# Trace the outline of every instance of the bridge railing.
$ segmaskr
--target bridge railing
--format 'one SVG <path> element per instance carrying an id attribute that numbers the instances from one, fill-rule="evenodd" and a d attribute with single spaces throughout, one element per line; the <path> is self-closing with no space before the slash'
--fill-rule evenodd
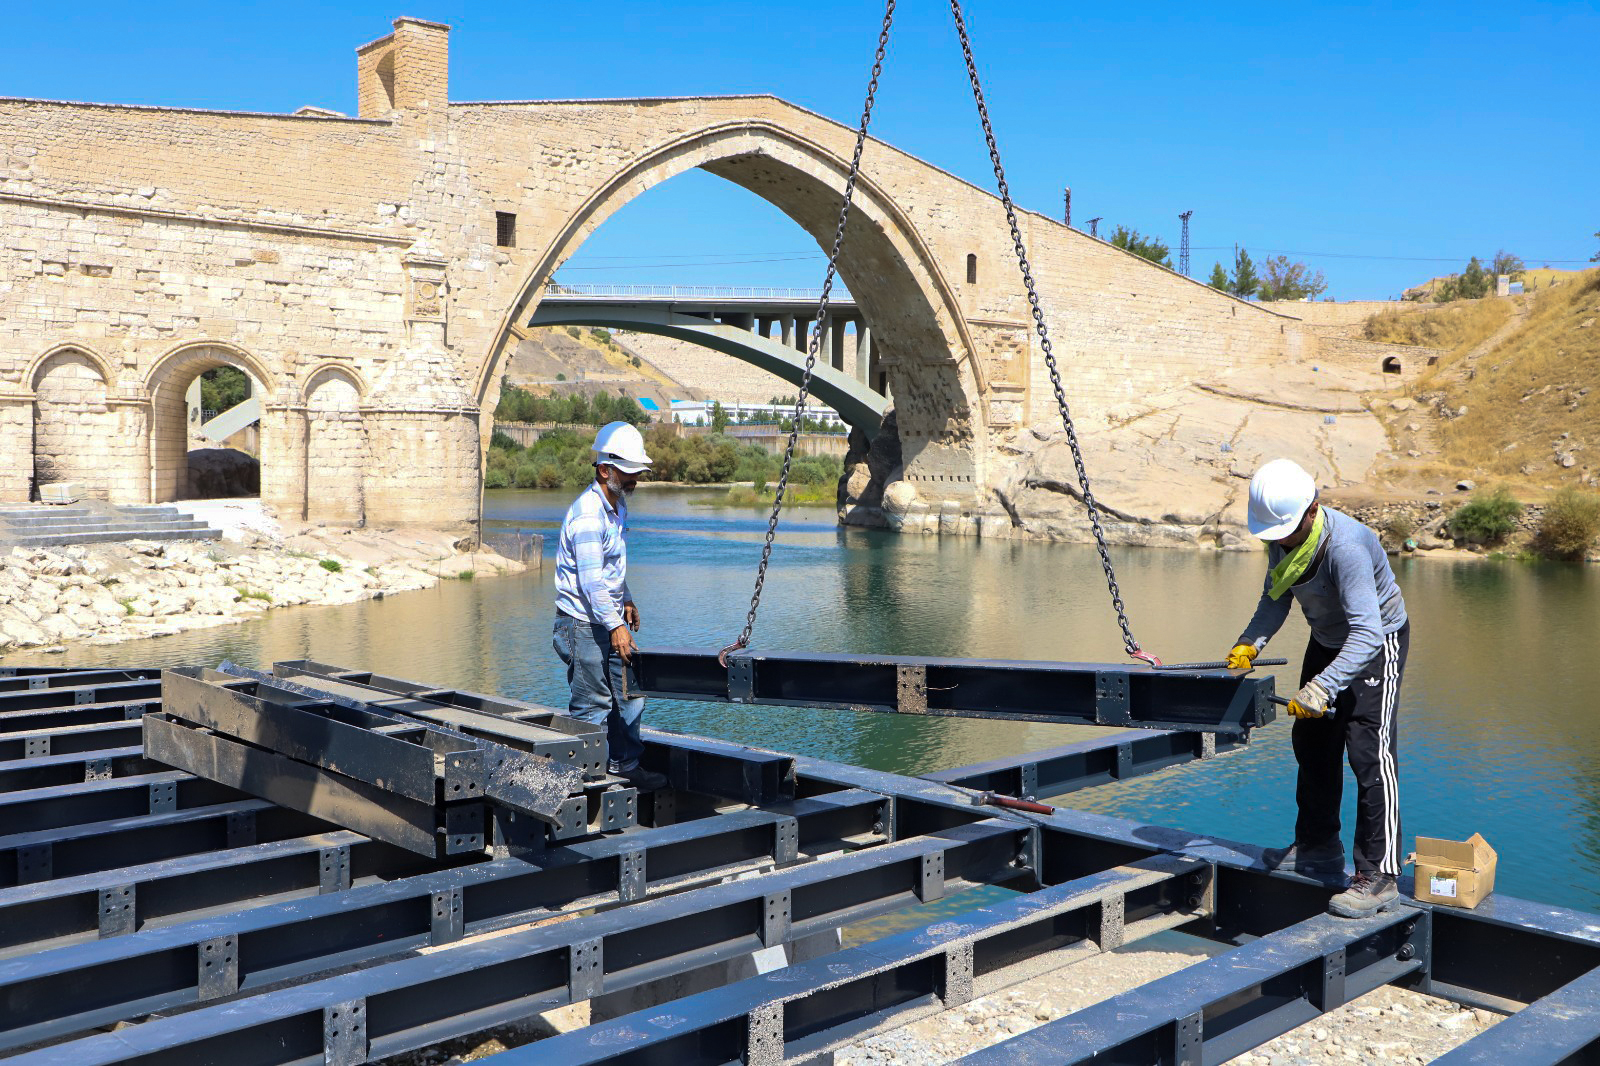
<path id="1" fill-rule="evenodd" d="M 553 296 L 575 296 L 624 299 L 652 299 L 797 301 L 814 302 L 820 299 L 821 289 L 747 286 L 703 286 L 660 284 L 567 284 L 551 282 L 548 292 Z"/>

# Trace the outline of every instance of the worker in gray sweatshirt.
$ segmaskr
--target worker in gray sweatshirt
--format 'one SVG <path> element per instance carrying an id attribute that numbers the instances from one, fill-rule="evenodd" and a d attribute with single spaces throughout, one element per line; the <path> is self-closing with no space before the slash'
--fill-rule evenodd
<path id="1" fill-rule="evenodd" d="M 1346 866 L 1340 823 L 1344 759 L 1348 757 L 1358 788 L 1354 842 L 1355 876 L 1329 903 L 1331 913 L 1350 918 L 1366 917 L 1388 906 L 1397 896 L 1402 853 L 1397 760 L 1397 705 L 1409 640 L 1409 625 L 1403 598 L 1377 534 L 1359 521 L 1318 502 L 1314 478 L 1290 459 L 1276 459 L 1262 466 L 1251 480 L 1247 523 L 1252 533 L 1268 543 L 1268 573 L 1256 611 L 1227 658 L 1230 668 L 1247 669 L 1288 617 L 1291 595 L 1299 604 L 1311 630 L 1298 691 L 1287 708 L 1295 719 L 1291 738 L 1298 767 L 1296 839 L 1288 848 L 1266 850 L 1263 858 L 1269 867 L 1342 882 Z"/>

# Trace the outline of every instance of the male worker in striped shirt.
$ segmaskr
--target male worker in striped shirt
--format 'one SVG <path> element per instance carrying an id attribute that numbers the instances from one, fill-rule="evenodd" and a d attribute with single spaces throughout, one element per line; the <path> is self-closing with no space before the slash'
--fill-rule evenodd
<path id="1" fill-rule="evenodd" d="M 1356 776 L 1355 877 L 1329 902 L 1330 913 L 1349 918 L 1367 917 L 1395 901 L 1402 854 L 1397 761 L 1397 706 L 1409 642 L 1409 623 L 1403 597 L 1377 534 L 1359 521 L 1320 503 L 1314 478 L 1290 459 L 1276 459 L 1264 465 L 1251 480 L 1247 523 L 1252 533 L 1268 543 L 1268 572 L 1257 609 L 1228 656 L 1228 666 L 1246 670 L 1288 617 L 1291 602 L 1298 602 L 1311 629 L 1299 689 L 1287 708 L 1294 721 L 1291 741 L 1298 766 L 1296 833 L 1293 845 L 1263 853 L 1266 866 L 1322 879 L 1343 879 L 1346 859 L 1340 833 L 1340 810 L 1345 756 Z"/>
<path id="2" fill-rule="evenodd" d="M 651 464 L 638 428 L 620 420 L 600 428 L 594 443 L 596 477 L 571 505 L 561 525 L 556 556 L 555 584 L 557 613 L 552 646 L 566 667 L 571 693 L 568 714 L 606 729 L 610 772 L 624 778 L 642 792 L 665 786 L 665 776 L 644 769 L 639 762 L 644 750 L 640 732 L 644 701 L 628 680 L 636 648 L 632 634 L 640 628 L 640 616 L 626 582 L 627 499 Z"/>

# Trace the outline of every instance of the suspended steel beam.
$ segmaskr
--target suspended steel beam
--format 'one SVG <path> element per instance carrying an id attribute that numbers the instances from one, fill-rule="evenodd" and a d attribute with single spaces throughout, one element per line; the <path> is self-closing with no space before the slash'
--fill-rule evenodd
<path id="1" fill-rule="evenodd" d="M 645 648 L 638 661 L 639 688 L 647 695 L 661 698 L 787 706 L 822 707 L 919 715 L 985 718 L 1243 734 L 1275 719 L 1272 678 L 1235 671 L 1155 671 L 1142 666 L 813 653 L 749 653 L 730 655 L 725 669 L 715 653 L 696 649 Z"/>

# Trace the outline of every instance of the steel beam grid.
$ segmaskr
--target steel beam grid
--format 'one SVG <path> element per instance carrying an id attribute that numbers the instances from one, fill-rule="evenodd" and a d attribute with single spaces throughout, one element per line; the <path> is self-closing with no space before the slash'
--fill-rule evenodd
<path id="1" fill-rule="evenodd" d="M 1010 985 L 1190 921 L 1209 906 L 1211 865 L 1194 860 L 1161 856 L 962 913 L 958 920 L 944 921 L 675 1001 L 669 1011 L 653 1008 L 506 1052 L 502 1066 L 539 1063 L 572 1066 L 645 1060 L 679 1064 L 770 1063 L 797 1061 L 992 993 Z"/>
<path id="2" fill-rule="evenodd" d="M 1144 666 L 840 654 L 748 653 L 730 655 L 725 669 L 714 653 L 696 649 L 644 648 L 639 657 L 640 686 L 646 695 L 662 698 L 882 712 L 1244 734 L 1275 719 L 1272 677 L 1237 671 L 1156 671 Z"/>
<path id="3" fill-rule="evenodd" d="M 955 1061 L 967 1066 L 1057 1066 L 1106 1062 L 1175 1063 L 1224 1062 L 1387 983 L 1394 982 L 1422 968 L 1418 947 L 1425 945 L 1428 913 L 1406 905 L 1375 916 L 1354 921 L 1321 914 Z"/>
<path id="4" fill-rule="evenodd" d="M 90 704 L 129 703 L 143 700 L 153 702 L 160 701 L 161 683 L 159 679 L 93 682 L 74 687 L 67 685 L 0 692 L 0 728 L 10 732 L 6 725 L 16 720 L 20 712 L 70 708 Z"/>
<path id="5" fill-rule="evenodd" d="M 0 793 L 84 783 L 90 781 L 150 774 L 165 769 L 143 757 L 142 748 L 136 744 L 90 752 L 43 755 L 12 760 L 0 761 Z"/>
<path id="6" fill-rule="evenodd" d="M 61 829 L 86 823 L 204 807 L 247 798 L 245 794 L 231 787 L 186 773 L 164 769 L 148 774 L 0 793 L 0 825 L 12 835 Z"/>
<path id="7" fill-rule="evenodd" d="M 928 774 L 925 778 L 979 791 L 1030 799 L 1058 796 L 1089 787 L 1142 776 L 1172 766 L 1242 750 L 1249 746 L 1248 738 L 1208 733 L 1153 731 L 1123 733 Z"/>
<path id="8" fill-rule="evenodd" d="M 38 672 L 23 674 L 0 674 L 0 693 L 60 688 L 84 689 L 106 684 L 151 680 L 155 679 L 156 670 L 81 669 L 61 670 L 41 668 Z"/>
<path id="9" fill-rule="evenodd" d="M 530 909 L 626 903 L 751 863 L 789 865 L 805 857 L 885 842 L 886 798 L 853 790 L 768 810 L 741 811 L 667 828 L 579 842 L 550 852 L 542 862 L 485 864 L 470 875 L 417 880 L 406 889 L 364 894 L 364 884 L 436 872 L 414 854 L 343 831 L 265 843 L 0 890 L 0 953 L 14 954 L 20 945 L 36 951 L 54 947 L 61 938 L 101 936 L 92 901 L 109 888 L 132 888 L 136 902 L 136 929 L 196 920 L 231 905 L 259 908 L 281 895 L 285 904 L 348 886 L 329 883 L 320 864 L 330 849 L 341 849 L 353 895 L 336 905 L 343 919 L 372 929 L 374 947 L 418 931 L 402 924 L 386 927 L 365 912 L 393 907 L 397 891 L 420 899 L 445 890 L 460 898 L 464 931 L 478 934 Z M 232 926 L 228 935 L 245 938 L 263 922 L 316 920 L 307 908 L 289 905 L 275 916 L 251 910 L 251 925 Z"/>
<path id="10" fill-rule="evenodd" d="M 926 837 L 894 842 L 753 879 L 729 881 L 564 921 L 460 941 L 456 926 L 385 944 L 385 953 L 438 944 L 425 954 L 278 989 L 21 1055 L 17 1062 L 190 1062 L 217 1037 L 249 1051 L 249 1061 L 313 1062 L 325 1053 L 323 1014 L 358 1003 L 367 1018 L 363 1055 L 374 1058 L 434 1043 L 555 1005 L 637 985 L 937 898 L 973 885 L 1004 882 L 1020 875 L 1028 830 L 1006 819 L 987 819 Z M 247 954 L 282 952 L 286 942 L 320 941 L 323 952 L 361 932 L 340 907 L 353 893 L 307 903 L 326 912 L 321 923 L 296 922 L 292 938 L 282 926 L 255 942 L 204 922 L 49 952 L 33 958 L 0 964 L 0 1002 L 8 1005 L 0 1047 L 15 1048 L 121 1019 L 197 1002 L 204 979 L 206 944 L 226 943 L 238 976 L 224 985 L 224 995 L 295 977 L 296 969 L 242 965 Z M 322 956 L 344 966 L 363 961 L 359 951 Z M 459 880 L 483 870 L 483 865 L 449 872 Z M 432 892 L 422 917 L 439 915 Z M 367 894 L 404 890 L 402 884 L 371 888 Z M 101 961 L 87 970 L 75 964 L 88 956 Z"/>
<path id="11" fill-rule="evenodd" d="M 7 733 L 0 726 L 0 759 L 8 762 L 56 754 L 88 754 L 111 748 L 135 746 L 142 743 L 141 719 L 144 705 L 136 703 L 132 718 L 126 706 L 122 706 L 120 717 L 113 717 L 110 722 L 59 725 L 32 730 Z"/>
<path id="12" fill-rule="evenodd" d="M 252 842 L 267 842 L 335 830 L 328 822 L 256 799 L 246 800 L 171 812 L 93 822 L 0 837 L 0 886 L 25 885 L 215 850 Z"/>

